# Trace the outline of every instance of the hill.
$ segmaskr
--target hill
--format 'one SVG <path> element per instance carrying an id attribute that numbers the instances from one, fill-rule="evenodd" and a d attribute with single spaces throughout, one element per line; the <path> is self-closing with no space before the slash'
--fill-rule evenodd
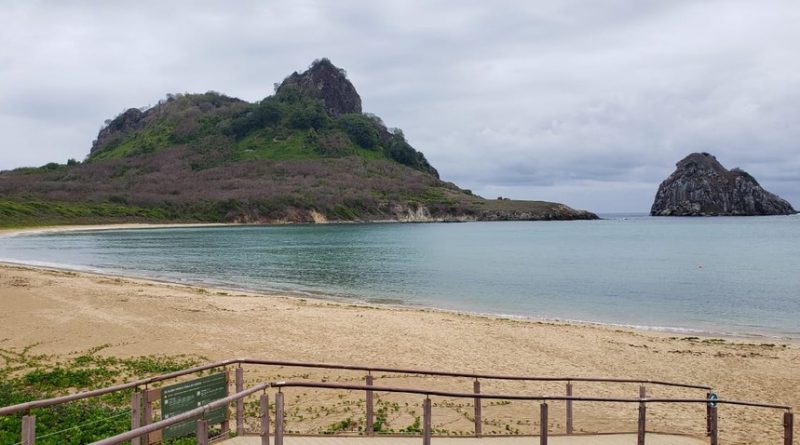
<path id="1" fill-rule="evenodd" d="M 376 116 L 362 112 L 361 99 L 344 72 L 325 59 L 315 61 L 306 72 L 289 75 L 275 90 L 274 94 L 254 104 L 214 92 L 170 95 L 149 109 L 130 108 L 104 124 L 84 162 L 52 163 L 36 168 L 23 168 L 0 173 L 0 225 L 137 221 L 188 221 L 262 223 L 389 220 L 412 221 L 596 219 L 591 212 L 575 210 L 561 204 L 535 201 L 486 200 L 441 179 L 424 155 L 413 148 L 399 129 L 390 129 Z"/>

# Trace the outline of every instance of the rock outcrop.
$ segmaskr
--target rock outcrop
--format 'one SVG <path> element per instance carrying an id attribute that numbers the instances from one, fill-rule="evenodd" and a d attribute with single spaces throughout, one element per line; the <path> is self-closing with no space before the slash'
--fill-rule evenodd
<path id="1" fill-rule="evenodd" d="M 716 158 L 708 153 L 692 153 L 676 164 L 677 168 L 659 187 L 650 214 L 654 216 L 741 216 L 764 215 L 784 215 L 797 213 L 788 202 L 762 188 L 758 182 L 749 174 L 738 168 L 728 170 L 719 163 Z"/>
<path id="2" fill-rule="evenodd" d="M 344 71 L 334 65 L 325 57 L 314 62 L 308 70 L 302 73 L 295 72 L 286 78 L 276 90 L 276 96 L 297 94 L 302 97 L 322 100 L 326 112 L 333 117 L 345 114 L 362 112 L 361 98 L 352 83 L 348 80 Z"/>
<path id="3" fill-rule="evenodd" d="M 137 108 L 130 108 L 112 120 L 106 121 L 107 125 L 101 129 L 96 140 L 93 142 L 90 154 L 98 152 L 114 138 L 119 134 L 134 130 L 141 129 L 144 125 L 144 121 L 145 113 Z"/>

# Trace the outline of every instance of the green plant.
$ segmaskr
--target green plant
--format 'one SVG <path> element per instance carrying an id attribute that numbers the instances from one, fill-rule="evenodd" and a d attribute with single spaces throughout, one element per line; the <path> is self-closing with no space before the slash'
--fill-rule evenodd
<path id="1" fill-rule="evenodd" d="M 185 356 L 174 357 L 154 356 L 119 358 L 98 354 L 110 345 L 101 345 L 69 358 L 56 361 L 56 357 L 32 354 L 35 344 L 18 351 L 13 349 L 0 349 L 0 355 L 4 363 L 0 371 L 0 407 L 57 396 L 76 391 L 84 391 L 110 385 L 131 377 L 137 379 L 190 367 L 197 363 L 197 358 Z M 74 445 L 92 442 L 127 430 L 130 425 L 130 390 L 124 390 L 98 397 L 32 410 L 31 414 L 36 416 L 37 443 L 45 445 L 67 444 Z M 0 417 L 0 443 L 18 443 L 21 426 L 21 414 Z M 168 443 L 172 445 L 191 444 L 193 440 L 179 439 Z"/>
<path id="2" fill-rule="evenodd" d="M 414 422 L 400 431 L 408 433 L 421 433 L 421 421 L 420 416 L 414 416 Z"/>
<path id="3" fill-rule="evenodd" d="M 345 114 L 338 117 L 337 124 L 341 129 L 347 133 L 351 140 L 363 148 L 372 148 L 378 146 L 378 131 L 374 121 L 368 117 L 362 114 Z"/>

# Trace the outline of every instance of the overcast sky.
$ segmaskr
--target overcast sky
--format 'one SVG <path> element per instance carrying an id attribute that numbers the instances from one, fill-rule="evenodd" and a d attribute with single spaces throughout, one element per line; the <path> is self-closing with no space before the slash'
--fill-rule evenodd
<path id="1" fill-rule="evenodd" d="M 381 116 L 388 126 L 401 128 L 410 142 L 438 169 L 442 177 L 484 196 L 550 200 L 599 212 L 648 211 L 659 183 L 674 170 L 675 162 L 693 151 L 710 151 L 728 168 L 739 166 L 754 175 L 763 186 L 800 208 L 800 3 L 796 0 L 654 1 L 647 0 L 571 1 L 349 1 L 49 1 L 3 1 L 0 22 L 0 170 L 85 158 L 103 121 L 130 107 L 153 105 L 167 93 L 217 91 L 253 102 L 273 93 L 273 85 L 292 72 L 305 70 L 315 58 L 326 57 L 346 71 L 362 97 L 364 110 Z"/>

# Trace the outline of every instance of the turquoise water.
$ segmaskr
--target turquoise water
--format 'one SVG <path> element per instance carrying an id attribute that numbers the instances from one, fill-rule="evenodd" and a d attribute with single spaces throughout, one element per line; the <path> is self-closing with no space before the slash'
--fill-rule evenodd
<path id="1" fill-rule="evenodd" d="M 0 259 L 134 276 L 262 291 L 285 291 L 317 296 L 546 319 L 570 320 L 721 334 L 751 334 L 800 339 L 800 216 L 743 218 L 682 218 L 616 217 L 600 221 L 437 224 L 398 224 L 263 226 L 95 231 L 0 238 Z"/>

